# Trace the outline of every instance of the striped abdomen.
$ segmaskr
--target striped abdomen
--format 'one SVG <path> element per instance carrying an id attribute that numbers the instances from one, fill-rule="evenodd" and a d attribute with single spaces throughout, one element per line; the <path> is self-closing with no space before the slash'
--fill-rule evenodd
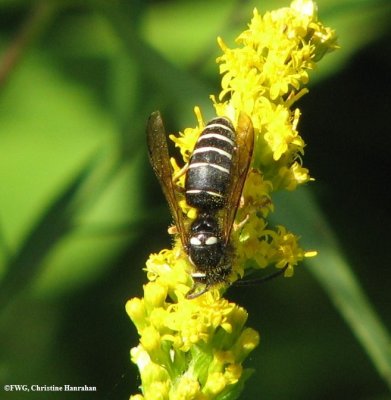
<path id="1" fill-rule="evenodd" d="M 185 188 L 186 200 L 189 205 L 202 210 L 209 210 L 223 208 L 226 204 L 227 191 L 231 180 L 231 171 L 233 154 L 235 149 L 235 131 L 231 122 L 227 118 L 219 117 L 213 119 L 208 123 L 198 139 L 190 159 L 186 177 Z"/>

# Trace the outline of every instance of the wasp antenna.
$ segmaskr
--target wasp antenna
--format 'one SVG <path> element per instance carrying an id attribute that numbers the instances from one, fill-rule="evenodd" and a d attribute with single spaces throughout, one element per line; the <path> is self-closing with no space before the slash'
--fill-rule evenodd
<path id="1" fill-rule="evenodd" d="M 281 275 L 285 272 L 289 265 L 287 263 L 282 269 L 268 275 L 262 277 L 251 279 L 242 279 L 234 282 L 232 286 L 250 286 L 257 285 L 264 282 L 271 280 Z"/>

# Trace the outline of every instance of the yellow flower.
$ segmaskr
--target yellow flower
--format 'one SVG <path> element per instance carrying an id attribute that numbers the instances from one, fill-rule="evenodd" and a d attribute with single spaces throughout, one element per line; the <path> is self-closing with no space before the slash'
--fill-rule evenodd
<path id="1" fill-rule="evenodd" d="M 298 131 L 300 111 L 292 105 L 309 90 L 304 87 L 310 78 L 308 73 L 325 54 L 337 48 L 335 33 L 317 20 L 315 3 L 310 0 L 294 0 L 290 6 L 260 15 L 255 8 L 248 28 L 236 38 L 237 47 L 230 49 L 220 37 L 218 42 L 223 54 L 217 59 L 222 76 L 221 93 L 210 96 L 217 115 L 229 117 L 235 125 L 241 112 L 250 117 L 254 128 L 255 138 L 253 159 L 243 192 L 230 240 L 233 262 L 232 281 L 252 271 L 272 266 L 284 271 L 284 276 L 291 276 L 296 266 L 306 257 L 314 256 L 317 252 L 301 250 L 298 237 L 282 226 L 270 226 L 268 219 L 270 213 L 274 211 L 273 193 L 278 190 L 291 190 L 311 180 L 308 170 L 302 166 L 305 144 Z M 217 287 L 191 300 L 185 297 L 192 286 L 190 274 L 192 266 L 178 237 L 172 249 L 151 254 L 146 264 L 148 282 L 144 287 L 144 298 L 133 298 L 126 303 L 126 311 L 134 323 L 140 336 L 140 344 L 131 350 L 131 359 L 139 367 L 142 383 L 141 388 L 143 395 L 132 396 L 133 400 L 168 399 L 172 400 L 228 398 L 238 398 L 247 374 L 241 364 L 259 342 L 259 333 L 245 326 L 248 312 L 220 296 L 226 287 Z M 179 149 L 185 164 L 189 159 L 196 141 L 205 124 L 200 109 L 195 107 L 197 125 L 170 137 Z M 174 184 L 183 188 L 185 176 L 176 160 L 171 159 Z M 179 203 L 188 223 L 197 216 L 197 211 L 187 205 L 184 196 L 180 196 Z M 170 228 L 170 233 L 175 233 L 175 228 Z"/>
<path id="2" fill-rule="evenodd" d="M 138 365 L 143 383 L 144 396 L 148 399 L 146 385 L 153 382 L 153 390 L 160 386 L 161 393 L 169 393 L 168 397 L 161 397 L 170 399 L 181 398 L 205 398 L 197 397 L 199 392 L 217 394 L 228 386 L 238 382 L 241 376 L 242 369 L 240 365 L 246 356 L 258 343 L 258 337 L 256 333 L 248 336 L 247 340 L 243 340 L 243 334 L 249 330 L 243 330 L 247 317 L 246 310 L 218 296 L 217 292 L 209 292 L 193 300 L 189 300 L 183 297 L 177 302 L 160 301 L 160 296 L 152 296 L 157 302 L 147 305 L 148 292 L 155 292 L 153 281 L 144 286 L 144 299 L 129 299 L 126 309 L 133 320 L 144 312 L 146 324 L 135 322 L 140 336 L 140 344 L 131 350 L 132 361 Z M 225 353 L 230 353 L 230 357 L 221 357 Z M 181 382 L 176 381 L 178 377 L 182 377 Z M 138 307 L 142 307 L 142 312 L 138 311 Z"/>

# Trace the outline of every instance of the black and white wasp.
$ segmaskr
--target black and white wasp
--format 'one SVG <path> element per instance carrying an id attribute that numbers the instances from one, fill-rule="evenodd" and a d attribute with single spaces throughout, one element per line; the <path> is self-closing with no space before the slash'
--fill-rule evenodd
<path id="1" fill-rule="evenodd" d="M 254 135 L 251 119 L 243 113 L 240 114 L 236 130 L 228 118 L 218 117 L 211 120 L 200 134 L 185 170 L 185 201 L 197 210 L 197 218 L 190 223 L 186 219 L 179 205 L 181 191 L 173 180 L 166 135 L 160 112 L 156 111 L 150 116 L 147 128 L 147 139 L 150 161 L 169 205 L 178 232 L 183 246 L 194 268 L 192 275 L 194 286 L 186 297 L 194 298 L 204 293 L 216 284 L 225 283 L 232 270 L 230 243 L 230 235 L 251 161 L 254 143 Z"/>

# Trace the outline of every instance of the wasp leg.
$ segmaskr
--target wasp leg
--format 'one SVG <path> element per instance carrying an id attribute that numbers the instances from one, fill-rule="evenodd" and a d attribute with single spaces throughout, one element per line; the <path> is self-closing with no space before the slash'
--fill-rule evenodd
<path id="1" fill-rule="evenodd" d="M 197 284 L 196 282 L 187 294 L 186 293 L 186 298 L 190 300 L 198 297 L 205 293 L 209 290 L 209 286 L 206 284 L 202 284 L 197 282 Z M 201 290 L 200 288 L 201 286 Z"/>
<path id="2" fill-rule="evenodd" d="M 173 235 L 179 234 L 179 233 L 178 229 L 176 225 L 174 225 L 170 226 L 167 230 L 168 234 Z"/>
<path id="3" fill-rule="evenodd" d="M 250 216 L 248 213 L 245 218 L 241 221 L 238 223 L 234 223 L 233 230 L 234 228 L 234 231 L 240 230 L 248 221 L 250 217 Z"/>
<path id="4" fill-rule="evenodd" d="M 189 163 L 186 163 L 179 171 L 173 174 L 172 180 L 175 184 L 179 179 L 179 178 L 186 174 L 187 171 L 189 166 Z"/>

